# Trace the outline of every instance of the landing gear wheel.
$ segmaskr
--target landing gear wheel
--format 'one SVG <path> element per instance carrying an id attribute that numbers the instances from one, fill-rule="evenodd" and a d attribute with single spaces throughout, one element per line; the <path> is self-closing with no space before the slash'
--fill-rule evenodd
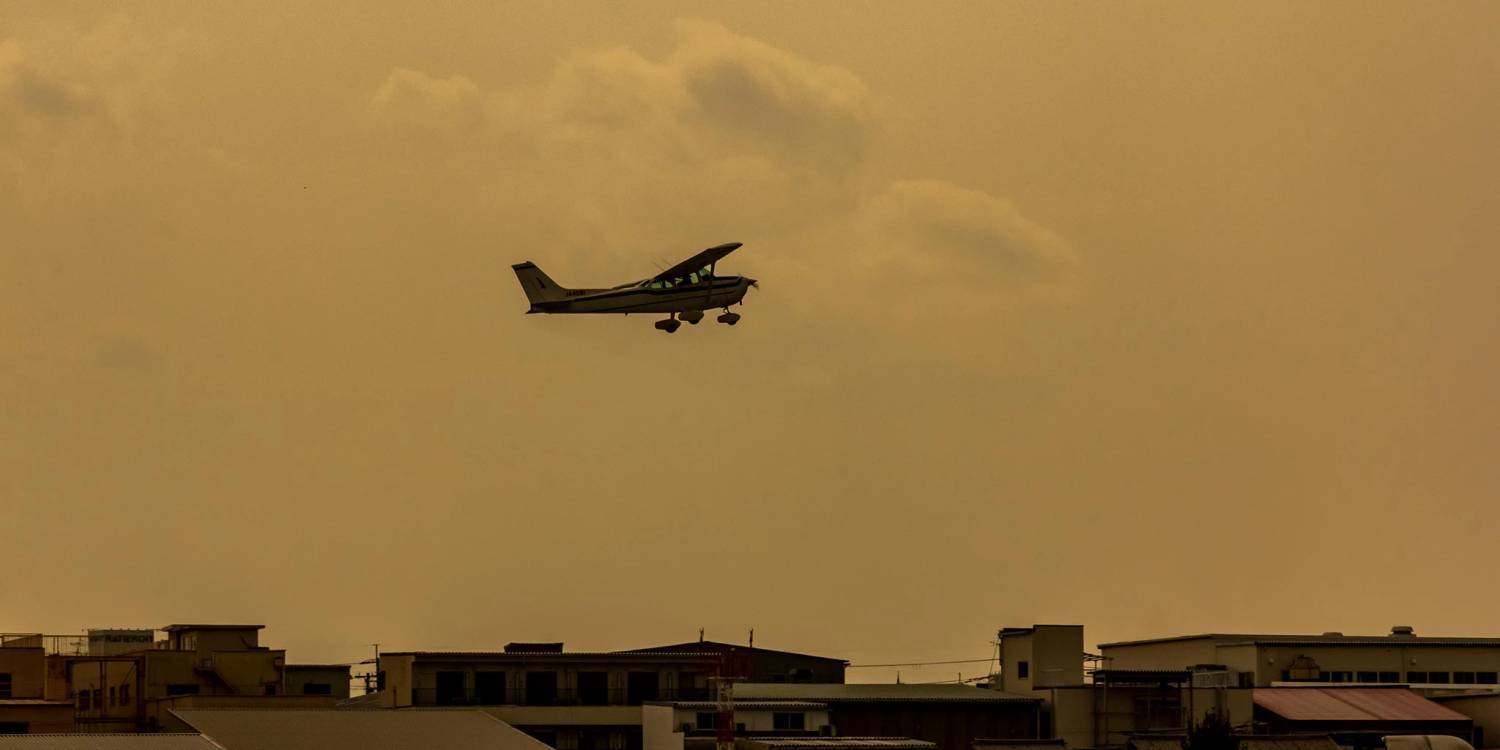
<path id="1" fill-rule="evenodd" d="M 738 323 L 741 318 L 741 314 L 730 312 L 726 312 L 716 317 L 717 322 L 733 326 Z"/>
<path id="2" fill-rule="evenodd" d="M 681 326 L 681 322 L 670 317 L 669 319 L 658 321 L 654 324 L 656 328 L 670 334 L 678 330 Z"/>

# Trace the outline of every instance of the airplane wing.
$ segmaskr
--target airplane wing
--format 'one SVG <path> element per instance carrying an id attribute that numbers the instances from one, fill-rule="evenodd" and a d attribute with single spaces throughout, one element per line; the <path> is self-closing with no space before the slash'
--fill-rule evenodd
<path id="1" fill-rule="evenodd" d="M 717 262 L 743 245 L 738 242 L 732 242 L 708 248 L 652 277 L 651 281 L 676 278 L 685 276 Z"/>

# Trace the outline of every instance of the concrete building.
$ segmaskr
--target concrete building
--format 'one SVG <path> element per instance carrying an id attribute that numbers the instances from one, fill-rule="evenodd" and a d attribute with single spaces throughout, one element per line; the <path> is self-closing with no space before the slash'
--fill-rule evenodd
<path id="1" fill-rule="evenodd" d="M 1404 684 L 1424 692 L 1483 686 L 1500 686 L 1500 638 L 1418 637 L 1410 627 L 1396 626 L 1385 636 L 1348 636 L 1334 632 L 1317 635 L 1205 634 L 1100 644 L 1099 649 L 1109 669 L 1146 670 L 1188 669 L 1196 665 L 1220 665 L 1233 674 L 1239 687 L 1268 687 L 1282 683 L 1311 682 L 1370 684 Z"/>
<path id="2" fill-rule="evenodd" d="M 712 700 L 647 703 L 642 710 L 643 750 L 707 750 L 716 744 L 716 704 Z M 736 700 L 734 715 L 736 739 L 806 737 L 830 736 L 834 734 L 828 704 L 806 701 L 758 701 Z"/>
<path id="3" fill-rule="evenodd" d="M 1037 698 L 1043 702 L 1041 736 L 1060 739 L 1074 747 L 1124 747 L 1138 733 L 1185 732 L 1213 712 L 1233 723 L 1248 726 L 1254 716 L 1250 690 L 1237 687 L 1233 676 L 1221 668 L 1169 669 L 1097 669 L 1086 673 L 1082 625 L 1037 625 L 1027 628 L 1003 628 L 999 633 L 1001 672 L 992 678 L 990 687 Z"/>
<path id="4" fill-rule="evenodd" d="M 163 627 L 167 639 L 150 643 L 149 647 L 126 650 L 114 647 L 111 641 L 90 640 L 90 647 L 104 643 L 102 652 L 69 658 L 69 680 L 76 704 L 76 723 L 86 731 L 158 731 L 160 710 L 154 703 L 183 696 L 281 696 L 284 692 L 285 651 L 259 645 L 260 625 L 176 624 Z M 335 702 L 330 696 L 325 702 L 330 706 Z"/>
<path id="5" fill-rule="evenodd" d="M 73 731 L 73 704 L 49 694 L 49 680 L 48 657 L 45 637 L 39 634 L 0 634 L 0 734 L 23 734 Z"/>
<path id="6" fill-rule="evenodd" d="M 972 743 L 978 738 L 1027 739 L 1038 738 L 1042 701 L 1035 697 L 956 684 L 833 684 L 741 683 L 734 686 L 735 703 L 796 701 L 826 705 L 832 732 L 839 737 L 908 738 L 934 743 L 938 750 L 971 750 Z"/>
<path id="7" fill-rule="evenodd" d="M 284 694 L 290 696 L 329 696 L 336 701 L 350 698 L 350 664 L 287 664 L 284 669 Z"/>
<path id="8" fill-rule="evenodd" d="M 762 674 L 794 684 L 842 678 L 845 660 L 704 641 L 617 652 L 567 652 L 561 643 L 513 643 L 496 652 L 385 652 L 380 655 L 377 705 L 393 709 L 414 706 L 482 706 L 486 712 L 561 750 L 633 750 L 643 746 L 641 705 L 651 702 L 705 700 L 711 699 L 710 678 L 731 663 L 737 674 Z"/>

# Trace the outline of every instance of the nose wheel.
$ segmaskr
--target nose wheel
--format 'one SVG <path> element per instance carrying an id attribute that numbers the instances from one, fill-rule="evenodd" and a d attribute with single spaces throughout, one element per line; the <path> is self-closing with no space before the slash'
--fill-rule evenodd
<path id="1" fill-rule="evenodd" d="M 740 314 L 726 311 L 715 319 L 720 323 L 732 326 L 737 324 L 741 318 Z"/>
<path id="2" fill-rule="evenodd" d="M 675 315 L 664 320 L 658 321 L 654 324 L 656 329 L 663 331 L 669 334 L 676 332 L 681 327 L 681 322 L 675 319 Z"/>

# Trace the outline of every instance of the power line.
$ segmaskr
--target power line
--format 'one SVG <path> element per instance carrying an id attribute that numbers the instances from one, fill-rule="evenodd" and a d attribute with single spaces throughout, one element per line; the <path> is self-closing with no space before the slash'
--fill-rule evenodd
<path id="1" fill-rule="evenodd" d="M 847 665 L 847 668 L 901 667 L 977 663 L 988 663 L 996 660 L 992 657 L 978 659 L 954 660 L 919 662 L 898 663 L 884 664 L 867 664 Z"/>

